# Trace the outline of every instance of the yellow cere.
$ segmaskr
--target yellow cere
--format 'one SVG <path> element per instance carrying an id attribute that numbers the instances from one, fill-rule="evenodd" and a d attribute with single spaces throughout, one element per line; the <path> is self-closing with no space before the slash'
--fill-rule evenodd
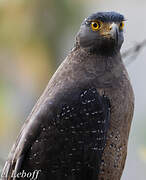
<path id="1" fill-rule="evenodd" d="M 96 31 L 100 29 L 101 25 L 102 24 L 98 21 L 94 21 L 92 22 L 91 23 L 91 27 L 93 31 Z"/>
<path id="2" fill-rule="evenodd" d="M 124 22 L 122 21 L 119 26 L 120 30 L 123 30 L 124 28 Z"/>

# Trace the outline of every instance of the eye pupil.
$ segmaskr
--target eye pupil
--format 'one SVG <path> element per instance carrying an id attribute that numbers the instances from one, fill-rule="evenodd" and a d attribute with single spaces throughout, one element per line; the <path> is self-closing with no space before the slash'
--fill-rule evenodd
<path id="1" fill-rule="evenodd" d="M 94 23 L 93 25 L 96 29 L 98 25 L 97 24 L 97 23 Z"/>

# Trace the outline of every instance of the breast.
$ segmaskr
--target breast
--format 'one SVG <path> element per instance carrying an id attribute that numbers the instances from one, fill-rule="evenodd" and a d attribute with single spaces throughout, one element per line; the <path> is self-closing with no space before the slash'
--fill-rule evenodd
<path id="1" fill-rule="evenodd" d="M 134 102 L 134 96 L 132 88 L 126 71 L 124 71 L 123 76 L 119 82 L 118 81 L 117 86 L 105 89 L 104 88 L 105 95 L 109 97 L 110 98 L 111 106 L 111 112 L 110 127 L 108 133 L 107 139 L 107 143 L 102 157 L 102 162 L 100 168 L 99 180 L 120 180 L 123 170 L 125 163 L 127 152 L 127 147 L 132 118 L 133 118 Z"/>

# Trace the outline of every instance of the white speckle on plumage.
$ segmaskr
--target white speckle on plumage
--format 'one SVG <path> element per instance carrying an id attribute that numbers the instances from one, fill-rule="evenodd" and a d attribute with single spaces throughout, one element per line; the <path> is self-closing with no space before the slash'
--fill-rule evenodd
<path id="1" fill-rule="evenodd" d="M 111 134 L 108 136 L 111 138 L 114 136 Z"/>
<path id="2" fill-rule="evenodd" d="M 112 144 L 111 143 L 109 147 L 112 148 L 115 146 Z"/>
<path id="3" fill-rule="evenodd" d="M 97 133 L 97 131 L 95 130 L 93 130 L 92 133 Z"/>
<path id="4" fill-rule="evenodd" d="M 63 116 L 66 114 L 64 113 L 60 114 Z"/>
<path id="5" fill-rule="evenodd" d="M 78 141 L 79 144 L 83 144 L 85 142 L 81 141 Z"/>
<path id="6" fill-rule="evenodd" d="M 117 135 L 115 138 L 116 142 L 118 139 Z"/>
<path id="7" fill-rule="evenodd" d="M 87 92 L 87 91 L 88 90 L 84 91 L 84 94 L 88 93 Z"/>
<path id="8" fill-rule="evenodd" d="M 71 129 L 75 129 L 75 127 L 73 126 L 71 126 Z"/>
<path id="9" fill-rule="evenodd" d="M 76 131 L 72 131 L 72 134 L 76 134 Z"/>
<path id="10" fill-rule="evenodd" d="M 74 169 L 70 170 L 73 172 L 76 170 Z"/>
<path id="11" fill-rule="evenodd" d="M 118 152 L 121 150 L 118 148 L 117 151 Z"/>
<path id="12" fill-rule="evenodd" d="M 82 104 L 86 105 L 85 104 L 87 103 L 82 101 Z"/>

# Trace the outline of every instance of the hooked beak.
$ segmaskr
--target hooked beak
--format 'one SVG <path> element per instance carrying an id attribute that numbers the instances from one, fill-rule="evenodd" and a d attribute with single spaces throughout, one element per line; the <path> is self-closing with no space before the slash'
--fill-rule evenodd
<path id="1" fill-rule="evenodd" d="M 115 39 L 116 42 L 118 42 L 118 38 L 119 30 L 118 25 L 114 23 L 112 23 L 110 27 L 110 32 L 109 33 L 112 39 Z"/>

